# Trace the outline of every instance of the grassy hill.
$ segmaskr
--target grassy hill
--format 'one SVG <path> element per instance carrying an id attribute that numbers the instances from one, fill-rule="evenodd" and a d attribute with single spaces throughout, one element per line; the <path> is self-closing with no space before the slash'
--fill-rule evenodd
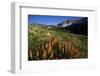
<path id="1" fill-rule="evenodd" d="M 65 32 L 63 30 L 56 28 L 43 26 L 41 25 L 37 26 L 39 25 L 35 24 L 33 25 L 28 25 L 28 60 L 46 60 L 50 59 L 48 60 L 57 59 L 70 59 L 83 58 L 87 58 L 88 56 L 88 48 L 87 50 L 88 46 L 87 48 L 88 42 L 87 44 L 88 37 L 83 35 L 81 35 Z"/>

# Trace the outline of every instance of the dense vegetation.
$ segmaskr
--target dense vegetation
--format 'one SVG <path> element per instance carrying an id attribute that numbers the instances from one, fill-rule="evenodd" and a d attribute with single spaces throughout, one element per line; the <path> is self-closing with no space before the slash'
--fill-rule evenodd
<path id="1" fill-rule="evenodd" d="M 28 60 L 45 60 L 50 59 L 48 60 L 57 59 L 70 59 L 83 58 L 87 58 L 88 56 L 88 51 L 87 47 L 88 43 L 87 42 L 88 38 L 87 36 L 75 34 L 66 32 L 61 29 L 57 28 L 50 27 L 36 24 L 32 24 L 34 25 L 28 25 Z"/>

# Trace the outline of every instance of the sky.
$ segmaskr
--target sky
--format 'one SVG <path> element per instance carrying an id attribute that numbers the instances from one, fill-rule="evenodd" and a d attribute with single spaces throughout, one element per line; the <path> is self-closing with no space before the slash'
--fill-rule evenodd
<path id="1" fill-rule="evenodd" d="M 28 24 L 36 23 L 41 24 L 51 25 L 55 25 L 64 21 L 65 20 L 74 20 L 82 18 L 82 17 L 68 16 L 52 16 L 48 15 L 50 16 L 44 15 L 28 15 Z"/>

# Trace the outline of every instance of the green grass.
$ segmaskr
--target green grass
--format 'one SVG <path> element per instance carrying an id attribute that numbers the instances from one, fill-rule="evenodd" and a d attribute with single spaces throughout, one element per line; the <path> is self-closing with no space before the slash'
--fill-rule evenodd
<path id="1" fill-rule="evenodd" d="M 86 36 L 74 34 L 72 33 L 64 32 L 58 29 L 50 28 L 45 27 L 36 25 L 35 26 L 33 25 L 29 25 L 28 28 L 28 48 L 31 48 L 32 49 L 32 53 L 36 52 L 38 49 L 38 48 L 43 42 L 51 37 L 53 37 L 58 38 L 60 42 L 66 41 L 66 40 L 71 42 L 73 46 L 74 46 L 80 50 L 82 56 L 79 58 L 87 58 L 88 52 L 88 45 L 87 47 L 88 43 L 88 37 Z M 39 59 L 35 59 L 33 58 L 33 60 L 37 60 Z M 32 59 L 28 59 L 31 60 L 32 60 Z M 41 60 L 40 58 L 39 60 Z"/>

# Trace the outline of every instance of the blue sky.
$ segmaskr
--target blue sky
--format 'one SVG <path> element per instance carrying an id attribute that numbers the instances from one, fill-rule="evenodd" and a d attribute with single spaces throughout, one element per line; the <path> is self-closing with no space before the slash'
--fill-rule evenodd
<path id="1" fill-rule="evenodd" d="M 69 16 L 52 16 L 48 15 L 50 16 L 44 15 L 28 15 L 28 24 L 36 23 L 41 24 L 51 25 L 55 25 L 62 22 L 62 21 L 67 20 L 74 20 L 82 18 L 83 17 L 79 17 Z"/>

